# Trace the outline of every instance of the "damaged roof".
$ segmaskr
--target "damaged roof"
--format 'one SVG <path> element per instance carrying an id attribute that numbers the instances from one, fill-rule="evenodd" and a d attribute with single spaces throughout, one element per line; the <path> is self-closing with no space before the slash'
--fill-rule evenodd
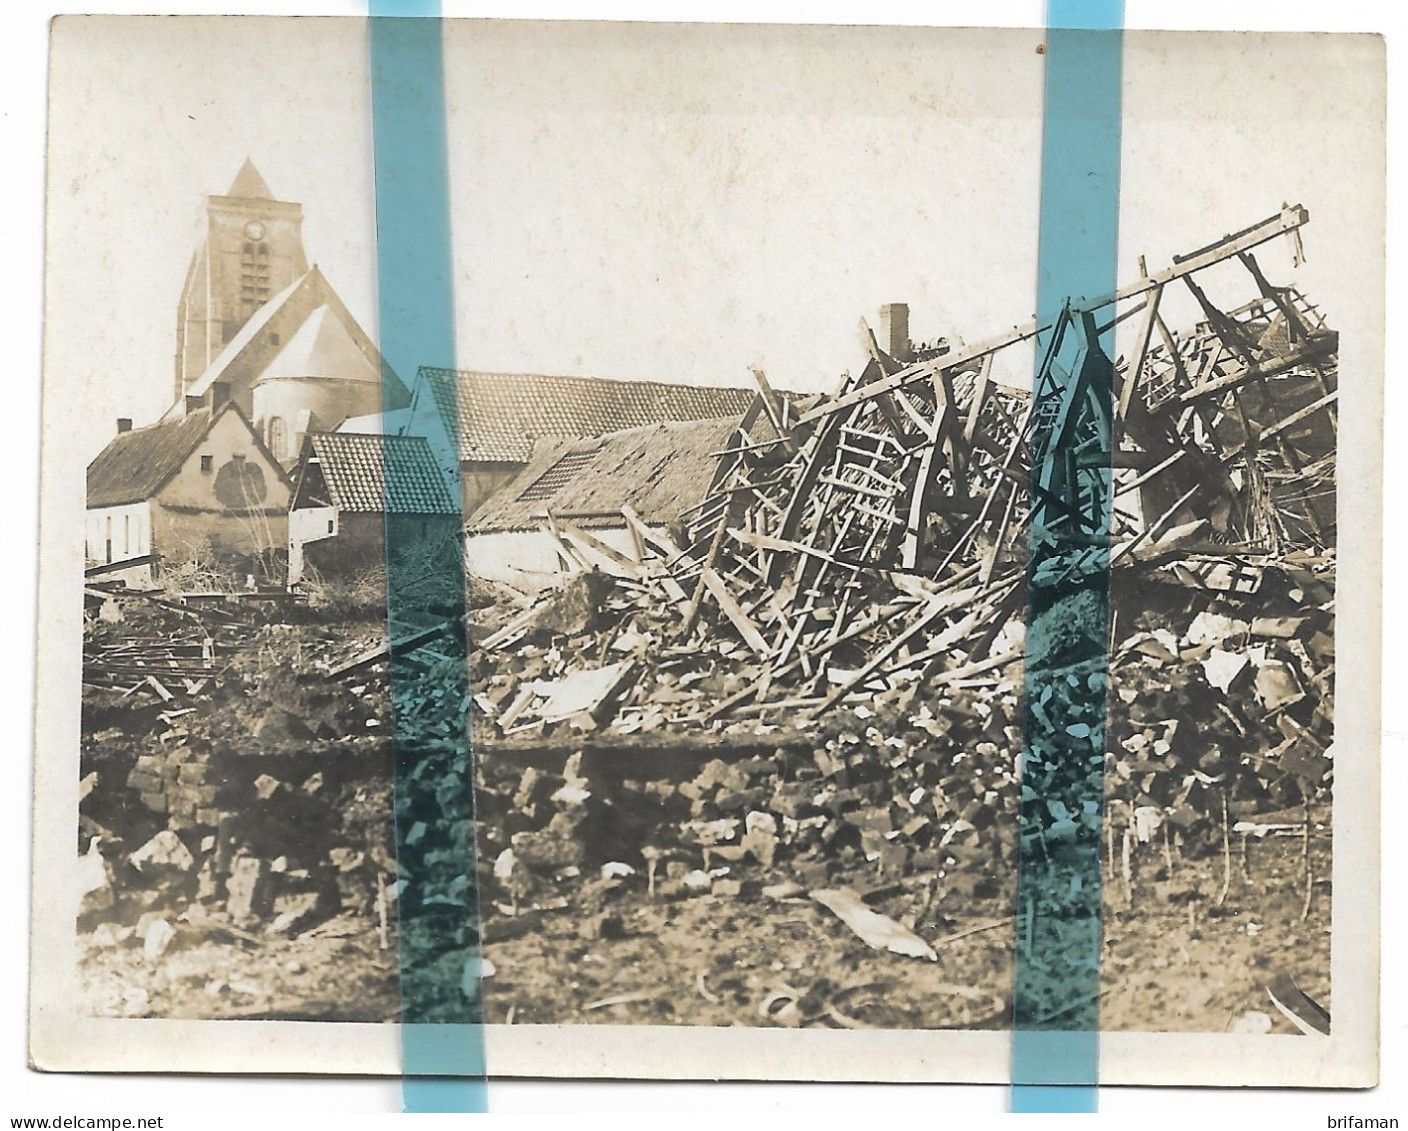
<path id="1" fill-rule="evenodd" d="M 670 384 L 646 381 L 626 381 L 590 377 L 492 373 L 421 366 L 418 391 L 429 388 L 446 428 L 456 437 L 461 460 L 524 462 L 533 454 L 535 437 L 589 437 L 666 421 L 692 421 L 730 417 L 736 421 L 750 407 L 756 394 L 752 389 Z"/>
<path id="2" fill-rule="evenodd" d="M 305 496 L 305 478 L 316 467 L 329 502 L 340 511 L 361 513 L 426 514 L 458 515 L 458 507 L 424 437 L 385 436 L 365 434 L 316 432 L 307 435 L 298 493 L 300 503 Z"/>
<path id="3" fill-rule="evenodd" d="M 658 423 L 590 439 L 551 437 L 538 441 L 527 465 L 515 478 L 486 500 L 469 522 L 470 534 L 539 529 L 548 513 L 587 527 L 624 526 L 620 508 L 629 504 L 646 522 L 657 525 L 672 522 L 707 495 L 718 463 L 718 452 L 728 447 L 739 423 L 735 416 L 695 421 Z"/>

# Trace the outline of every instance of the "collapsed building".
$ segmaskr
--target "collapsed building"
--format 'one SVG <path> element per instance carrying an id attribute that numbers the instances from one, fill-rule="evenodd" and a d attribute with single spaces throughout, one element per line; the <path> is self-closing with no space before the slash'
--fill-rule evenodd
<path id="1" fill-rule="evenodd" d="M 1333 579 L 1338 335 L 1296 288 L 1272 285 L 1252 250 L 1282 236 L 1297 241 L 1305 209 L 1295 207 L 1179 259 L 1162 272 L 973 346 L 942 342 L 902 361 L 868 335 L 869 363 L 834 396 L 804 406 L 778 396 L 758 373 L 766 433 L 741 426 L 722 452 L 707 497 L 685 509 L 674 534 L 640 521 L 628 506 L 621 518 L 634 531 L 640 553 L 624 553 L 579 540 L 566 549 L 567 572 L 609 575 L 617 584 L 596 628 L 603 643 L 559 649 L 551 680 L 534 664 L 534 679 L 515 678 L 513 652 L 541 619 L 535 607 L 476 643 L 487 653 L 491 683 L 479 706 L 505 735 L 565 719 L 541 712 L 553 702 L 587 703 L 574 721 L 592 727 L 642 717 L 708 723 L 735 713 L 819 714 L 846 702 L 912 701 L 1021 659 L 1028 539 L 1033 525 L 1075 524 L 1114 570 L 1137 570 L 1141 584 L 1165 581 L 1212 592 L 1256 593 L 1267 574 L 1312 560 Z M 1038 351 L 1035 394 L 993 376 L 1003 361 L 1034 343 Z M 1208 298 L 1205 276 L 1236 268 L 1252 296 L 1228 310 Z M 1189 330 L 1175 332 L 1163 316 L 1175 288 L 1186 290 L 1199 316 Z M 1112 357 L 1112 341 L 1128 339 L 1128 350 Z"/>

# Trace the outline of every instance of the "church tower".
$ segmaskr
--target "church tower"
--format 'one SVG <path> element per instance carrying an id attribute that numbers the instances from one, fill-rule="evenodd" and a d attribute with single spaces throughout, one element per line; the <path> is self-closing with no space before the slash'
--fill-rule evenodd
<path id="1" fill-rule="evenodd" d="M 178 306 L 174 398 L 178 404 L 213 361 L 260 307 L 309 271 L 301 236 L 302 204 L 276 200 L 253 163 L 246 159 L 227 194 L 208 196 L 206 239 L 193 256 Z"/>

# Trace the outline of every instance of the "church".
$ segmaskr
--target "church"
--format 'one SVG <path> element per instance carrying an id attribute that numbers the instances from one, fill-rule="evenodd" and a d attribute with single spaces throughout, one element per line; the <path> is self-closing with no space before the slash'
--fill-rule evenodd
<path id="1" fill-rule="evenodd" d="M 331 431 L 381 431 L 384 378 L 391 409 L 410 403 L 409 390 L 383 366 L 379 352 L 303 248 L 301 204 L 276 199 L 253 163 L 246 159 L 226 194 L 206 197 L 205 238 L 193 254 L 178 301 L 171 405 L 157 422 L 134 429 L 131 419 L 118 420 L 116 435 L 87 468 L 86 571 L 146 585 L 162 564 L 220 557 L 263 565 L 259 575 L 276 577 L 288 546 L 288 512 L 293 482 L 291 473 L 308 436 Z"/>
<path id="2" fill-rule="evenodd" d="M 251 160 L 246 160 L 226 194 L 208 196 L 205 239 L 192 256 L 177 309 L 172 406 L 162 419 L 177 419 L 192 407 L 207 406 L 212 388 L 222 383 L 275 458 L 287 468 L 295 462 L 308 433 L 339 430 L 349 419 L 367 417 L 409 405 L 409 391 L 395 374 L 387 372 L 377 349 L 315 264 L 310 266 L 302 241 L 302 205 L 276 199 Z M 383 406 L 383 376 L 386 381 L 387 406 Z"/>

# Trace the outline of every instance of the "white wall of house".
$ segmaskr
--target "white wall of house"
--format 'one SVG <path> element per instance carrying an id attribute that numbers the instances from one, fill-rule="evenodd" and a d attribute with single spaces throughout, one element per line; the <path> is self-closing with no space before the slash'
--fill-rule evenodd
<path id="1" fill-rule="evenodd" d="M 91 567 L 146 557 L 151 551 L 151 526 L 150 509 L 147 501 L 131 504 L 88 510 L 85 521 L 85 567 Z M 122 580 L 131 586 L 144 587 L 150 584 L 151 572 L 149 564 L 128 570 L 103 575 L 105 580 Z"/>
<path id="2" fill-rule="evenodd" d="M 301 580 L 305 564 L 304 547 L 309 543 L 335 537 L 339 529 L 338 512 L 333 506 L 299 508 L 290 511 L 288 520 L 289 534 L 289 549 L 288 580 L 290 584 Z"/>
<path id="3" fill-rule="evenodd" d="M 125 505 L 94 509 L 87 512 L 85 526 L 85 562 L 89 566 L 118 562 L 148 555 L 151 547 L 151 525 L 149 504 L 144 501 Z"/>
<path id="4" fill-rule="evenodd" d="M 465 549 L 466 565 L 472 575 L 504 583 L 524 592 L 535 593 L 557 584 L 567 570 L 557 549 L 557 542 L 550 533 L 541 530 L 475 533 L 466 536 Z M 623 555 L 632 558 L 636 556 L 630 533 L 624 529 L 591 529 L 590 535 Z M 586 556 L 592 560 L 595 556 L 587 549 Z"/>

